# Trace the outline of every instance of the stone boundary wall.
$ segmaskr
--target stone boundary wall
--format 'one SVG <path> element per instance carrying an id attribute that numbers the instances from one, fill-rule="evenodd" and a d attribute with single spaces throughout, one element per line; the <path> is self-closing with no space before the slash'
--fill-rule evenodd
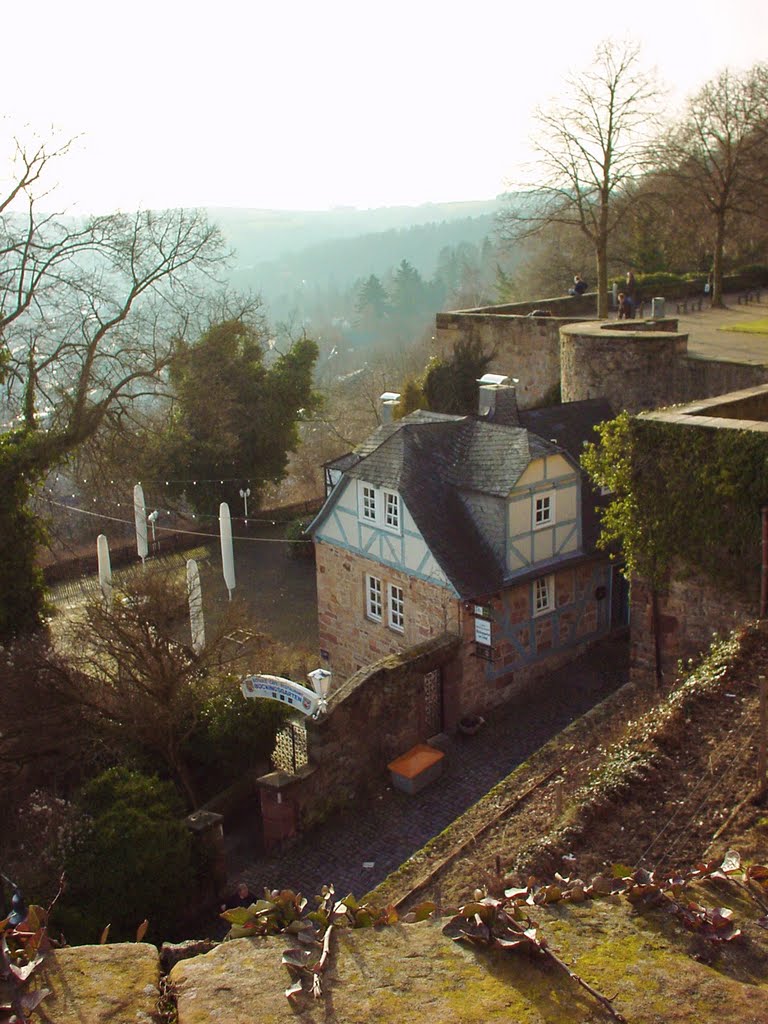
<path id="1" fill-rule="evenodd" d="M 423 706 L 423 676 L 435 668 L 442 667 L 446 728 L 452 728 L 459 715 L 454 697 L 460 690 L 460 637 L 454 634 L 444 634 L 399 654 L 391 655 L 359 671 L 330 693 L 328 716 L 306 722 L 309 766 L 296 776 L 276 771 L 258 781 L 261 787 L 279 791 L 283 802 L 290 802 L 297 814 L 297 827 L 303 830 L 319 822 L 335 809 L 347 806 L 388 783 L 387 763 L 429 737 Z"/>
<path id="2" fill-rule="evenodd" d="M 560 329 L 561 394 L 564 402 L 607 396 L 615 411 L 623 409 L 635 413 L 713 396 L 762 384 L 768 381 L 768 366 L 692 357 L 688 353 L 688 335 L 677 331 L 677 319 L 670 318 L 659 321 L 592 322 L 563 324 Z"/>
<path id="3" fill-rule="evenodd" d="M 677 577 L 674 571 L 666 592 L 659 594 L 660 647 L 662 671 L 666 682 L 670 682 L 678 675 L 678 662 L 698 657 L 710 648 L 714 634 L 725 634 L 757 617 L 759 608 L 760 576 L 758 567 L 752 581 L 747 581 L 743 593 L 737 593 L 715 584 L 701 575 Z M 639 682 L 654 680 L 656 672 L 655 640 L 650 587 L 645 581 L 633 579 L 631 591 L 631 680 Z"/>
<path id="4" fill-rule="evenodd" d="M 516 389 L 518 405 L 522 410 L 559 402 L 560 379 L 560 327 L 572 320 L 550 317 L 535 318 L 527 316 L 477 312 L 439 313 L 436 318 L 436 332 L 433 346 L 436 356 L 449 357 L 456 342 L 478 340 L 485 351 L 495 351 L 496 355 L 489 367 L 490 372 L 505 374 L 519 379 Z"/>
<path id="5" fill-rule="evenodd" d="M 588 292 L 580 296 L 567 295 L 495 306 L 479 307 L 471 309 L 439 314 L 438 317 L 445 316 L 476 314 L 507 315 L 525 316 L 536 310 L 548 311 L 553 317 L 578 318 L 583 317 L 594 318 L 597 306 L 597 292 Z"/>
<path id="6" fill-rule="evenodd" d="M 688 335 L 676 332 L 677 322 L 663 323 L 658 330 L 655 325 L 640 321 L 616 329 L 613 322 L 594 321 L 589 323 L 565 325 L 560 329 L 560 356 L 562 401 L 571 402 L 607 396 L 616 412 L 623 409 L 633 412 L 658 408 L 675 400 L 675 380 L 678 365 L 687 352 Z"/>
<path id="7" fill-rule="evenodd" d="M 768 365 L 739 363 L 719 360 L 709 360 L 689 356 L 680 362 L 676 374 L 675 403 L 692 401 L 701 398 L 711 397 L 758 386 L 768 382 Z"/>

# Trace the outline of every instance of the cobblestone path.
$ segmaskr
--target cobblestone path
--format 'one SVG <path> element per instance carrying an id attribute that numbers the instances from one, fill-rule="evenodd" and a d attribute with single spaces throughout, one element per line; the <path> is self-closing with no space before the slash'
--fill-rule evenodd
<path id="1" fill-rule="evenodd" d="M 242 877 L 258 895 L 264 887 L 297 889 L 311 897 L 322 884 L 333 883 L 338 893 L 353 892 L 357 897 L 370 890 L 500 781 L 544 743 L 628 680 L 628 653 L 626 641 L 607 641 L 579 660 L 552 674 L 535 687 L 536 698 L 513 702 L 491 716 L 477 736 L 451 736 L 446 747 L 446 767 L 442 777 L 412 797 L 389 787 L 367 807 L 356 807 L 333 817 L 288 849 L 271 856 L 253 855 L 259 841 L 253 827 L 245 824 L 230 831 L 225 840 L 230 888 Z"/>

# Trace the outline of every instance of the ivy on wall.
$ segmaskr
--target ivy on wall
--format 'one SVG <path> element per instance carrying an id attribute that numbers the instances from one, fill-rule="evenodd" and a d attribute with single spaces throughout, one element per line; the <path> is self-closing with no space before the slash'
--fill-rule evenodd
<path id="1" fill-rule="evenodd" d="M 625 413 L 599 427 L 600 441 L 587 447 L 581 461 L 596 485 L 610 489 L 613 498 L 602 514 L 601 546 L 620 542 L 628 575 L 640 575 L 655 587 L 663 586 L 673 561 L 692 572 L 700 572 L 719 584 L 745 589 L 758 586 L 761 557 L 761 507 L 768 504 L 768 436 L 752 431 L 669 424 Z"/>

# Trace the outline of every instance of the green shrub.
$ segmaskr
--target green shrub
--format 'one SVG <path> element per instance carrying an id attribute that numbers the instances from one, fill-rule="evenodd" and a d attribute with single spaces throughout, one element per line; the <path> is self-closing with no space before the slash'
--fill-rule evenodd
<path id="1" fill-rule="evenodd" d="M 684 282 L 685 278 L 680 275 L 667 272 L 659 272 L 637 276 L 637 284 L 644 295 L 649 294 L 653 290 L 657 290 L 666 286 L 673 286 Z"/>
<path id="2" fill-rule="evenodd" d="M 738 267 L 733 271 L 733 275 L 748 277 L 753 278 L 756 284 L 768 284 L 768 266 L 763 264 L 749 264 Z"/>
<path id="3" fill-rule="evenodd" d="M 202 712 L 199 724 L 187 743 L 187 756 L 196 774 L 200 793 L 206 799 L 235 782 L 251 769 L 268 761 L 274 747 L 276 734 L 289 716 L 290 710 L 278 703 L 266 700 L 246 700 L 234 683 L 232 689 L 217 694 L 208 701 Z"/>
<path id="4" fill-rule="evenodd" d="M 109 939 L 115 941 L 134 939 L 137 928 L 145 918 L 149 920 L 148 938 L 158 943 L 172 935 L 186 903 L 192 896 L 194 883 L 190 834 L 182 819 L 184 808 L 172 784 L 119 766 L 106 771 L 86 785 L 75 800 L 83 820 L 66 863 L 67 884 L 64 895 L 54 909 L 53 924 L 62 930 L 70 943 L 97 943 L 104 928 L 110 924 Z"/>

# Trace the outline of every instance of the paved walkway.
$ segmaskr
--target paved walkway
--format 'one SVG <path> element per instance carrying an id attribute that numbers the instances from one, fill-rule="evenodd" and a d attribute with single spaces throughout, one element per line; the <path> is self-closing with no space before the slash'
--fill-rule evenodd
<path id="1" fill-rule="evenodd" d="M 678 317 L 680 330 L 689 333 L 689 354 L 696 357 L 754 364 L 768 364 L 768 334 L 748 334 L 729 330 L 732 325 L 760 319 L 768 318 L 768 293 L 763 292 L 763 300 L 739 306 L 736 295 L 725 296 L 726 309 L 704 309 L 700 312 L 682 314 Z"/>
<path id="2" fill-rule="evenodd" d="M 608 640 L 576 662 L 554 673 L 534 686 L 527 698 L 515 700 L 492 716 L 478 735 L 471 737 L 458 735 L 447 740 L 445 773 L 438 780 L 413 797 L 388 787 L 370 804 L 333 817 L 287 850 L 269 858 L 260 853 L 254 813 L 225 837 L 230 889 L 243 877 L 257 894 L 265 887 L 298 889 L 308 896 L 314 895 L 322 884 L 333 883 L 337 891 L 362 896 L 453 821 L 555 734 L 620 686 L 628 677 L 628 642 Z"/>
<path id="3" fill-rule="evenodd" d="M 768 288 L 762 291 L 762 301 L 739 305 L 737 294 L 725 295 L 724 300 L 726 309 L 711 309 L 706 301 L 701 311 L 677 314 L 675 300 L 666 302 L 666 316 L 677 318 L 680 331 L 689 334 L 688 352 L 692 357 L 752 364 L 768 364 L 768 332 L 760 335 L 740 333 L 728 329 L 735 324 L 768 318 Z"/>

